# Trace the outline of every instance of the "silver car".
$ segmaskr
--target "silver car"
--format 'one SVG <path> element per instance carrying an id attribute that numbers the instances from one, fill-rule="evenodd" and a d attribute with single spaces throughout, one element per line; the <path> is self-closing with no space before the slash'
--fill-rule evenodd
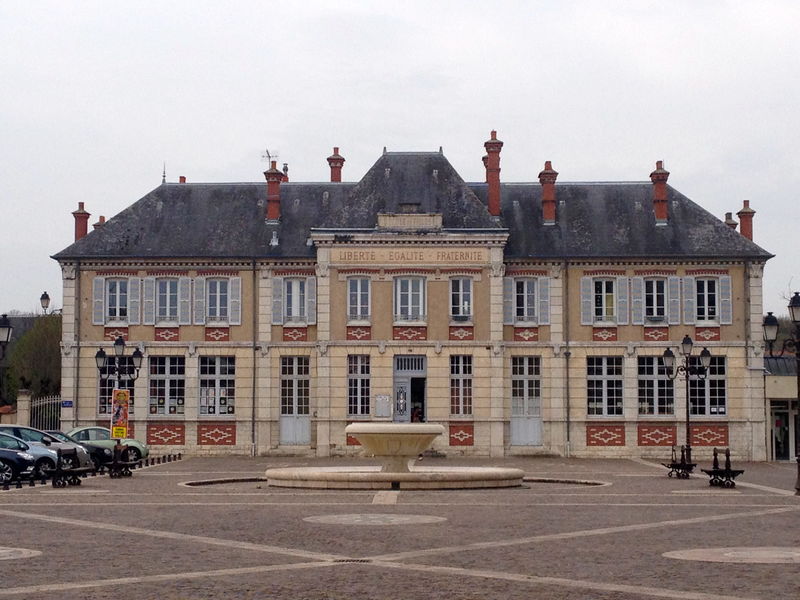
<path id="1" fill-rule="evenodd" d="M 45 471 L 55 469 L 57 462 L 57 452 L 42 444 L 34 442 L 28 443 L 14 436 L 8 434 L 4 432 L 0 432 L 0 447 L 12 450 L 16 450 L 26 452 L 35 458 L 35 474 L 43 474 Z"/>
<path id="2" fill-rule="evenodd" d="M 84 447 L 75 443 L 61 441 L 43 431 L 29 427 L 17 425 L 0 425 L 0 433 L 8 434 L 21 440 L 29 444 L 36 443 L 41 444 L 52 450 L 76 450 L 80 467 L 94 467 L 89 455 Z"/>

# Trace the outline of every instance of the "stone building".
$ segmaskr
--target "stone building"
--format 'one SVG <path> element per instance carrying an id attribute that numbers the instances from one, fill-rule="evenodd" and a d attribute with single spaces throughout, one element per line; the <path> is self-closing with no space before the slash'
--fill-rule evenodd
<path id="1" fill-rule="evenodd" d="M 556 183 L 558 174 L 547 161 L 536 183 L 500 182 L 500 142 L 494 131 L 485 145 L 485 182 L 465 183 L 442 152 L 385 152 L 357 183 L 341 182 L 344 159 L 334 147 L 330 182 L 294 183 L 273 162 L 264 183 L 164 183 L 87 235 L 89 214 L 82 205 L 75 212 L 76 242 L 54 256 L 64 270 L 63 395 L 75 408 L 63 411 L 66 424 L 107 422 L 111 384 L 100 380 L 93 355 L 120 335 L 146 355 L 139 379 L 122 383 L 133 391 L 135 436 L 171 452 L 335 455 L 355 451 L 355 441 L 344 436 L 347 423 L 364 419 L 423 420 L 444 424 L 449 435 L 435 443 L 445 453 L 491 456 L 543 453 L 579 456 L 664 456 L 685 438 L 684 380 L 669 380 L 657 358 L 688 335 L 714 355 L 708 378 L 690 381 L 692 439 L 696 454 L 730 444 L 736 456 L 765 459 L 766 440 L 762 364 L 762 269 L 770 254 L 752 242 L 752 208 L 740 210 L 741 234 L 730 217 L 724 223 L 667 184 L 668 173 L 659 162 L 646 182 Z"/>

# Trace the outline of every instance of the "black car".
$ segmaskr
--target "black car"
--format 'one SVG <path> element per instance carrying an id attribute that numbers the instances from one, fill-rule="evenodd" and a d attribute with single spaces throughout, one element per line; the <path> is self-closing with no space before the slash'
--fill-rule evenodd
<path id="1" fill-rule="evenodd" d="M 85 448 L 89 455 L 96 471 L 106 464 L 112 462 L 113 454 L 110 449 L 96 446 L 79 441 L 68 435 L 59 431 L 47 431 L 48 434 L 61 441 L 77 444 Z"/>
<path id="2" fill-rule="evenodd" d="M 20 477 L 25 477 L 32 476 L 35 472 L 35 461 L 33 456 L 24 451 L 0 448 L 0 484 L 4 484 Z"/>

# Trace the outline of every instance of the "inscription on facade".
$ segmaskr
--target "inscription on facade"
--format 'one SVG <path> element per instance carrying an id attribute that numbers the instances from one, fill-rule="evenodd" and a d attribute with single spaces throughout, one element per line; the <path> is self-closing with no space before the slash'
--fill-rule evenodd
<path id="1" fill-rule="evenodd" d="M 416 265 L 425 264 L 487 264 L 489 260 L 489 254 L 487 249 L 462 248 L 446 249 L 427 248 L 419 249 L 391 248 L 374 248 L 370 249 L 335 249 L 332 254 L 332 263 L 345 264 Z"/>

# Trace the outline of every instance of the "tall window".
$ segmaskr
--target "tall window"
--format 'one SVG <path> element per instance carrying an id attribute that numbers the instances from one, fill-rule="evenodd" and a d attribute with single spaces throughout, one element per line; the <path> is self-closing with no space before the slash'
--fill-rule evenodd
<path id="1" fill-rule="evenodd" d="M 425 279 L 420 277 L 395 278 L 395 321 L 418 321 L 425 320 Z"/>
<path id="2" fill-rule="evenodd" d="M 725 357 L 713 356 L 708 371 L 706 379 L 699 379 L 694 376 L 690 377 L 689 384 L 690 414 L 695 415 L 721 416 L 726 414 L 726 370 Z M 690 357 L 690 363 L 691 367 L 701 367 L 699 357 Z"/>
<path id="3" fill-rule="evenodd" d="M 645 317 L 650 320 L 657 321 L 663 320 L 665 315 L 666 297 L 666 279 L 644 279 L 644 286 L 645 312 Z"/>
<path id="4" fill-rule="evenodd" d="M 348 278 L 348 318 L 351 320 L 368 320 L 370 317 L 370 278 Z"/>
<path id="5" fill-rule="evenodd" d="M 159 321 L 177 321 L 178 317 L 178 279 L 159 279 L 156 283 L 157 293 L 156 297 L 157 313 L 157 317 Z"/>
<path id="6" fill-rule="evenodd" d="M 458 320 L 468 320 L 472 315 L 472 278 L 454 278 L 450 280 L 450 292 L 451 302 L 450 313 L 452 317 Z"/>
<path id="7" fill-rule="evenodd" d="M 715 278 L 699 278 L 695 280 L 696 288 L 696 315 L 697 321 L 717 321 L 718 317 L 718 295 L 717 290 L 718 280 Z"/>
<path id="8" fill-rule="evenodd" d="M 511 402 L 512 416 L 516 417 L 533 416 L 540 416 L 541 412 L 540 358 L 531 356 L 518 356 L 512 358 Z"/>
<path id="9" fill-rule="evenodd" d="M 310 395 L 309 358 L 300 356 L 294 357 L 281 357 L 281 415 L 309 415 Z"/>
<path id="10" fill-rule="evenodd" d="M 185 403 L 185 358 L 181 356 L 174 356 L 170 357 L 149 357 L 149 414 L 166 415 L 184 415 Z"/>
<path id="11" fill-rule="evenodd" d="M 370 359 L 369 355 L 348 355 L 348 414 L 352 416 L 364 416 L 370 414 Z"/>
<path id="12" fill-rule="evenodd" d="M 297 279 L 284 279 L 284 299 L 285 321 L 305 321 L 306 317 L 306 278 L 301 278 Z"/>
<path id="13" fill-rule="evenodd" d="M 216 357 L 200 356 L 200 415 L 233 415 L 235 411 L 235 357 Z"/>
<path id="14" fill-rule="evenodd" d="M 208 279 L 206 283 L 207 291 L 207 318 L 212 321 L 217 320 L 225 322 L 228 318 L 229 279 Z"/>
<path id="15" fill-rule="evenodd" d="M 613 322 L 615 319 L 615 300 L 614 279 L 596 279 L 593 281 L 594 287 L 594 321 L 606 321 Z"/>
<path id="16" fill-rule="evenodd" d="M 472 356 L 468 355 L 454 355 L 450 357 L 450 383 L 451 415 L 472 415 Z"/>
<path id="17" fill-rule="evenodd" d="M 623 390 L 622 357 L 587 357 L 587 384 L 588 416 L 619 416 L 623 414 Z"/>
<path id="18" fill-rule="evenodd" d="M 118 358 L 114 356 L 108 356 L 106 359 L 106 364 L 101 371 L 101 376 L 99 384 L 98 407 L 98 414 L 103 415 L 110 415 L 112 406 L 112 390 L 116 388 L 130 391 L 129 409 L 129 413 L 132 414 L 134 409 L 134 381 L 126 375 L 123 375 L 118 387 L 116 377 L 113 374 L 116 361 L 120 361 L 120 370 L 124 373 L 133 373 L 134 369 L 131 357 L 124 357 Z M 104 378 L 110 376 L 107 380 Z"/>
<path id="19" fill-rule="evenodd" d="M 128 294 L 128 279 L 108 279 L 106 282 L 106 294 L 107 320 L 112 321 L 122 321 L 127 320 Z"/>
<path id="20" fill-rule="evenodd" d="M 515 317 L 516 321 L 536 321 L 536 279 L 529 278 L 517 279 L 514 282 L 514 297 Z"/>
<path id="21" fill-rule="evenodd" d="M 638 389 L 639 415 L 674 415 L 674 382 L 667 375 L 666 369 L 659 357 L 638 357 Z"/>

